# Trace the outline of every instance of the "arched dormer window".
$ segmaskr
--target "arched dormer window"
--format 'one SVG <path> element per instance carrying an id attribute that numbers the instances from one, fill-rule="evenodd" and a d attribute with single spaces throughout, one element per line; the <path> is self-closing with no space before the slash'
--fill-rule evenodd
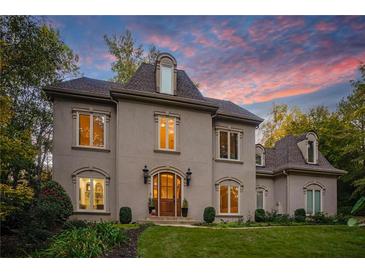
<path id="1" fill-rule="evenodd" d="M 159 54 L 156 60 L 156 88 L 157 92 L 164 93 L 164 94 L 175 95 L 176 93 L 177 72 L 176 68 L 177 64 L 175 58 L 171 55 L 167 53 L 162 53 L 160 54 Z"/>
<path id="2" fill-rule="evenodd" d="M 307 163 L 312 164 L 317 164 L 318 162 L 318 140 L 317 135 L 313 132 L 309 132 L 306 136 L 307 142 L 306 157 Z"/>
<path id="3" fill-rule="evenodd" d="M 262 145 L 258 144 L 256 146 L 256 166 L 265 166 L 265 149 Z"/>

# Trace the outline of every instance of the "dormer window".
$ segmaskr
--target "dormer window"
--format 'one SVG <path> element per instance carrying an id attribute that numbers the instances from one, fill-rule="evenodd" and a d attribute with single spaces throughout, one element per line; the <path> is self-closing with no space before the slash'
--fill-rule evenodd
<path id="1" fill-rule="evenodd" d="M 176 71 L 177 64 L 175 58 L 171 55 L 167 53 L 162 53 L 157 56 L 156 62 L 156 91 L 160 93 L 172 95 L 176 95 L 177 81 L 177 69 Z"/>
<path id="2" fill-rule="evenodd" d="M 308 141 L 308 162 L 310 163 L 314 163 L 314 142 L 312 141 Z"/>
<path id="3" fill-rule="evenodd" d="M 317 136 L 312 132 L 311 132 L 307 134 L 307 149 L 306 153 L 307 163 L 312 164 L 317 164 L 318 160 L 318 145 Z"/>
<path id="4" fill-rule="evenodd" d="M 256 166 L 265 166 L 265 155 L 264 151 L 265 153 L 265 148 L 261 145 L 256 145 Z"/>

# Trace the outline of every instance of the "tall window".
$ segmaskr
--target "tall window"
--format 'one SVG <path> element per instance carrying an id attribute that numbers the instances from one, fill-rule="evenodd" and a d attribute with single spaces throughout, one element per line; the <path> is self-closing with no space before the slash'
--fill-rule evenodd
<path id="1" fill-rule="evenodd" d="M 96 114 L 78 113 L 78 145 L 80 146 L 101 147 L 105 147 L 105 116 L 100 114 Z"/>
<path id="2" fill-rule="evenodd" d="M 262 166 L 262 155 L 260 154 L 256 154 L 256 165 L 258 166 Z"/>
<path id="3" fill-rule="evenodd" d="M 173 74 L 173 69 L 170 67 L 165 66 L 161 66 L 161 92 L 164 93 L 173 95 L 173 85 L 172 87 L 173 78 L 172 80 Z"/>
<path id="4" fill-rule="evenodd" d="M 308 141 L 308 162 L 313 163 L 314 163 L 314 142 L 312 141 Z"/>
<path id="5" fill-rule="evenodd" d="M 158 133 L 159 139 L 158 141 L 159 145 L 159 149 L 165 150 L 169 150 L 173 151 L 176 150 L 176 119 L 172 117 L 162 116 L 160 116 L 159 119 L 159 135 Z"/>
<path id="6" fill-rule="evenodd" d="M 88 178 L 82 177 L 84 178 L 79 178 L 78 183 L 78 209 L 88 211 L 99 211 L 97 210 L 104 211 L 105 209 L 105 179 L 95 178 Z"/>
<path id="7" fill-rule="evenodd" d="M 307 190 L 306 193 L 307 198 L 306 205 L 307 203 L 307 208 L 306 210 L 307 214 L 312 215 L 318 213 L 322 211 L 321 204 L 322 200 L 321 202 L 322 197 L 321 192 L 320 190 Z"/>
<path id="8" fill-rule="evenodd" d="M 236 185 L 229 185 L 223 184 L 219 186 L 220 204 L 220 213 L 223 214 L 238 214 L 239 210 L 238 211 L 239 205 L 239 187 Z"/>
<path id="9" fill-rule="evenodd" d="M 219 131 L 219 158 L 222 159 L 227 159 L 238 160 L 239 158 L 239 152 L 238 137 L 238 133 L 231 132 L 227 131 Z"/>
<path id="10" fill-rule="evenodd" d="M 257 191 L 257 203 L 256 208 L 259 209 L 264 209 L 264 191 L 260 190 L 261 191 Z"/>

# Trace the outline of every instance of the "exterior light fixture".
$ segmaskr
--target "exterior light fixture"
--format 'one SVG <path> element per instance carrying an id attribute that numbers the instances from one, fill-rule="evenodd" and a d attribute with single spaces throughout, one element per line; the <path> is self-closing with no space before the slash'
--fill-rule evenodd
<path id="1" fill-rule="evenodd" d="M 143 171 L 144 180 L 144 184 L 147 184 L 149 176 L 149 171 L 147 167 L 147 165 L 145 165 Z"/>
<path id="2" fill-rule="evenodd" d="M 188 187 L 190 184 L 191 177 L 192 173 L 189 167 L 188 170 L 186 173 L 186 181 Z"/>

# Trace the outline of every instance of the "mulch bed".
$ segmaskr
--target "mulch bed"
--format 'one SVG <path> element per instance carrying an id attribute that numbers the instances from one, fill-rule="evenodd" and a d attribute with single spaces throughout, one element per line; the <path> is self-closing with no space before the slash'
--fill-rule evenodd
<path id="1" fill-rule="evenodd" d="M 138 228 L 134 229 L 127 229 L 126 232 L 128 237 L 128 241 L 127 243 L 120 246 L 116 247 L 108 252 L 102 257 L 107 258 L 136 258 L 137 256 L 137 247 L 138 239 L 140 235 L 148 226 L 149 225 L 142 225 Z"/>

